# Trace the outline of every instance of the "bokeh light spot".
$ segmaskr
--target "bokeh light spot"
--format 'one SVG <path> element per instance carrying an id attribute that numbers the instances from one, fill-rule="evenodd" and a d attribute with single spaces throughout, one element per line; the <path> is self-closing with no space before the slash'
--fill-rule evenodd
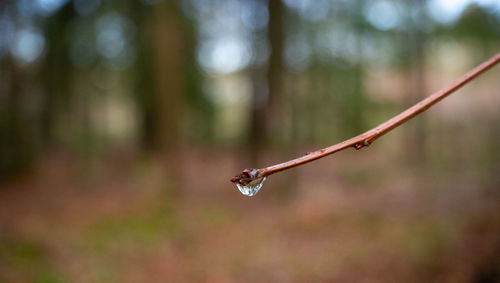
<path id="1" fill-rule="evenodd" d="M 395 28 L 399 24 L 400 20 L 400 15 L 396 4 L 389 1 L 382 0 L 368 3 L 364 11 L 364 14 L 369 23 L 378 29 L 383 30 L 387 30 Z"/>
<path id="2" fill-rule="evenodd" d="M 42 34 L 38 30 L 31 28 L 25 28 L 18 31 L 15 36 L 14 40 L 11 44 L 10 49 L 11 52 L 16 58 L 28 63 L 35 61 L 42 53 L 44 49 L 45 44 L 45 40 Z"/>

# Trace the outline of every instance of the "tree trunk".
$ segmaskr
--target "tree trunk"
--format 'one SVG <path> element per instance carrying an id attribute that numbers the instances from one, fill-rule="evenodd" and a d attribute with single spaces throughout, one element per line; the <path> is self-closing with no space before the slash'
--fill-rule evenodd
<path id="1" fill-rule="evenodd" d="M 250 159 L 250 163 L 256 166 L 259 162 L 259 157 L 264 146 L 273 141 L 270 136 L 281 136 L 275 134 L 279 125 L 282 120 L 282 113 L 281 100 L 283 84 L 283 58 L 284 24 L 284 7 L 281 0 L 268 1 L 269 23 L 267 33 L 269 47 L 271 52 L 267 64 L 267 73 L 264 67 L 254 66 L 250 71 L 253 88 L 252 104 L 250 124 L 250 135 L 249 140 L 251 144 Z"/>
<path id="2" fill-rule="evenodd" d="M 157 103 L 159 90 L 156 86 L 155 68 L 154 39 L 155 38 L 154 25 L 153 12 L 152 7 L 144 5 L 138 1 L 133 4 L 134 11 L 133 13 L 137 28 L 137 49 L 138 57 L 135 69 L 134 77 L 135 81 L 135 99 L 138 106 L 138 113 L 140 121 L 139 132 L 140 145 L 143 150 L 149 153 L 155 152 L 160 149 L 158 116 L 159 112 Z"/>
<path id="3" fill-rule="evenodd" d="M 407 41 L 408 56 L 410 60 L 408 67 L 408 74 L 407 74 L 409 89 L 409 94 L 407 97 L 407 105 L 411 105 L 423 99 L 426 95 L 425 59 L 425 35 L 419 26 L 419 22 L 411 21 Z M 413 122 L 408 129 L 405 142 L 407 150 L 408 160 L 413 164 L 421 166 L 425 163 L 426 157 L 426 147 L 425 143 L 426 137 L 426 124 L 425 117 L 421 117 Z M 419 19 L 425 19 L 425 1 L 421 0 L 415 2 L 409 1 L 408 8 L 415 11 L 419 14 Z"/>
<path id="4" fill-rule="evenodd" d="M 174 183 L 174 186 L 179 184 L 181 173 L 182 132 L 183 98 L 185 91 L 183 64 L 183 49 L 185 46 L 185 36 L 183 32 L 182 17 L 180 9 L 176 1 L 167 1 L 160 4 L 156 7 L 154 18 L 155 18 L 155 46 L 156 64 L 155 68 L 156 72 L 156 85 L 158 94 L 156 104 L 158 116 L 158 129 L 160 150 L 167 164 L 167 174 Z"/>
<path id="5" fill-rule="evenodd" d="M 284 70 L 283 65 L 284 41 L 284 6 L 282 0 L 277 0 L 273 1 L 268 1 L 269 16 L 268 39 L 271 51 L 269 58 L 267 75 L 268 85 L 268 93 L 267 118 L 266 139 L 269 140 L 272 135 L 280 137 L 282 136 L 275 134 L 283 121 L 283 109 L 282 105 L 283 93 L 283 74 Z M 281 143 L 281 138 L 277 140 Z"/>

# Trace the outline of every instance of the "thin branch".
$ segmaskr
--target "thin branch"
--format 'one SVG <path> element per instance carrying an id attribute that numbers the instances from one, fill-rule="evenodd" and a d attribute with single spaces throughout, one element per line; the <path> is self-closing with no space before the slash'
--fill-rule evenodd
<path id="1" fill-rule="evenodd" d="M 378 138 L 422 112 L 424 111 L 458 89 L 492 67 L 500 61 L 500 52 L 468 72 L 460 78 L 450 85 L 443 89 L 434 93 L 406 110 L 374 128 L 364 133 L 352 138 L 326 148 L 312 152 L 298 158 L 275 165 L 259 169 L 245 169 L 238 175 L 231 179 L 232 182 L 246 185 L 254 180 L 262 178 L 278 172 L 298 166 L 326 156 L 344 149 L 351 147 L 359 149 L 369 145 Z"/>

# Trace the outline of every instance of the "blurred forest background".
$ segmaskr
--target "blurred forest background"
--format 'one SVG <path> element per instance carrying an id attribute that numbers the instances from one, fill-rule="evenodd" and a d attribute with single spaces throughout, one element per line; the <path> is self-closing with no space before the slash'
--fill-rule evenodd
<path id="1" fill-rule="evenodd" d="M 495 68 L 418 117 L 359 152 L 349 150 L 272 177 L 256 197 L 242 196 L 228 179 L 247 167 L 264 167 L 349 138 L 375 126 L 457 78 L 471 68 L 500 50 L 500 0 L 178 0 L 0 0 L 0 282 L 269 282 L 498 282 L 500 278 L 500 66 Z"/>

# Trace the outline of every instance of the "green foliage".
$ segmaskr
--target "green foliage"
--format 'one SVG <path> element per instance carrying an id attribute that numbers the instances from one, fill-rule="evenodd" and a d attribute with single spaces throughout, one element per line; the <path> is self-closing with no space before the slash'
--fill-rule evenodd
<path id="1" fill-rule="evenodd" d="M 8 269 L 0 272 L 0 281 L 5 282 L 17 282 L 21 281 L 43 283 L 51 283 L 64 282 L 63 277 L 57 272 L 55 267 L 51 261 L 47 250 L 43 245 L 36 241 L 24 239 L 7 239 L 2 237 L 0 239 L 2 243 L 0 246 L 0 265 Z"/>

